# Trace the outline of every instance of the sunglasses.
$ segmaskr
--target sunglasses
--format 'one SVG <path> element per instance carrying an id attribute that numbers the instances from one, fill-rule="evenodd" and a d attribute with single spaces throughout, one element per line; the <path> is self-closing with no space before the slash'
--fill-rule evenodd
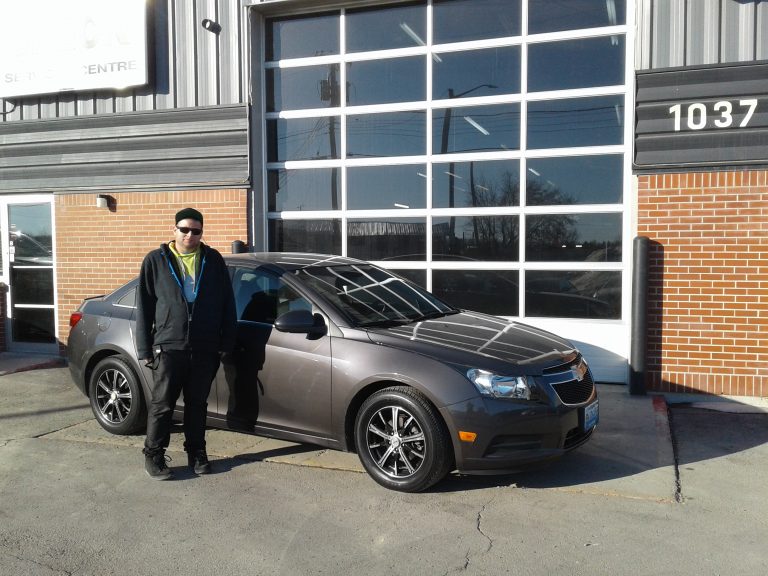
<path id="1" fill-rule="evenodd" d="M 203 230 L 199 228 L 180 227 L 176 227 L 178 231 L 185 235 L 190 233 L 195 236 L 200 235 L 202 234 Z"/>

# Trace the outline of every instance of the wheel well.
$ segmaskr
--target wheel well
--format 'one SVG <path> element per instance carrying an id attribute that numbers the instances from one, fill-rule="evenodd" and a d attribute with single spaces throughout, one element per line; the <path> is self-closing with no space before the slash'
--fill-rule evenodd
<path id="1" fill-rule="evenodd" d="M 349 451 L 356 452 L 356 448 L 354 438 L 354 429 L 356 417 L 362 404 L 372 395 L 381 390 L 392 387 L 404 387 L 413 388 L 413 387 L 398 381 L 380 381 L 371 384 L 360 390 L 352 399 L 347 409 L 345 420 L 345 441 L 346 447 Z M 448 432 L 448 428 L 436 406 L 432 402 L 426 395 L 421 394 L 424 398 L 435 410 L 440 424 L 443 428 L 452 444 Z M 453 450 L 451 450 L 451 455 L 453 458 Z"/>
<path id="2" fill-rule="evenodd" d="M 89 360 L 85 368 L 83 375 L 86 395 L 89 395 L 90 389 L 90 382 L 91 376 L 97 364 L 105 358 L 112 356 L 116 356 L 120 354 L 117 350 L 104 349 L 96 352 Z"/>

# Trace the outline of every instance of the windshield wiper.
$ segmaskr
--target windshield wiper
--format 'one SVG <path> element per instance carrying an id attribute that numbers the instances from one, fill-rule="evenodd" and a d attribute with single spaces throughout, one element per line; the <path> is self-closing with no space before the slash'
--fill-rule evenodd
<path id="1" fill-rule="evenodd" d="M 438 318 L 459 313 L 461 310 L 455 309 L 443 310 L 445 311 L 436 310 L 426 313 L 416 317 L 411 317 L 410 319 L 412 322 Z"/>
<path id="2" fill-rule="evenodd" d="M 413 320 L 405 318 L 395 319 L 391 319 L 387 319 L 373 320 L 359 323 L 358 326 L 363 328 L 376 327 L 388 327 L 399 326 L 411 323 Z"/>

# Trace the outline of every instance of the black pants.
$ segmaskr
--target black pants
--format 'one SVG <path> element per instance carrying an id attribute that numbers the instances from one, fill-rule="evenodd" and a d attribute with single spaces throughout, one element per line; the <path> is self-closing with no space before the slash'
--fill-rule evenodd
<path id="1" fill-rule="evenodd" d="M 219 365 L 219 353 L 204 353 L 185 350 L 164 350 L 154 360 L 154 385 L 151 402 L 148 408 L 147 434 L 145 442 L 144 454 L 152 455 L 167 448 L 170 441 L 170 432 L 174 407 L 182 391 L 184 400 L 184 431 L 185 437 L 184 450 L 191 453 L 205 448 L 205 432 L 208 396 Z"/>

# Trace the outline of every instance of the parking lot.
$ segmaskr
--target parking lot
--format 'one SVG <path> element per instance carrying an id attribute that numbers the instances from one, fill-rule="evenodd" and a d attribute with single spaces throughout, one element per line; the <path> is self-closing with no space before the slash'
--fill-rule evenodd
<path id="1" fill-rule="evenodd" d="M 143 471 L 142 436 L 118 437 L 105 433 L 94 420 L 85 398 L 76 390 L 65 367 L 0 375 L 0 573 L 9 574 L 358 574 L 768 574 L 768 501 L 764 480 L 768 467 L 768 412 L 735 403 L 670 403 L 656 396 L 631 397 L 624 386 L 601 385 L 600 427 L 590 443 L 546 469 L 502 477 L 450 477 L 425 494 L 405 494 L 384 490 L 363 473 L 356 456 L 228 432 L 209 430 L 207 443 L 216 473 L 200 478 L 188 473 L 178 431 L 169 450 L 177 479 L 170 482 L 152 482 Z"/>

